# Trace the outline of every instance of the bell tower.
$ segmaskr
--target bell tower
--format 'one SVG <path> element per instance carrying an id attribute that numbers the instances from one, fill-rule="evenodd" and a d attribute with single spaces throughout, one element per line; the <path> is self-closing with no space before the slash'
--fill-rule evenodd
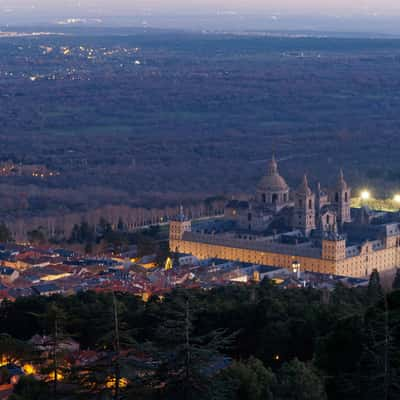
<path id="1" fill-rule="evenodd" d="M 322 242 L 322 259 L 330 261 L 343 261 L 346 257 L 346 239 L 342 236 L 334 232 L 325 232 Z"/>
<path id="2" fill-rule="evenodd" d="M 307 177 L 308 176 L 304 175 L 302 182 L 295 194 L 295 199 L 294 212 L 293 219 L 294 217 L 293 226 L 295 229 L 299 229 L 307 236 L 316 228 L 315 219 L 315 195 L 311 190 L 309 186 Z"/>
<path id="3" fill-rule="evenodd" d="M 180 246 L 185 232 L 191 232 L 191 221 L 185 217 L 182 206 L 180 206 L 180 211 L 178 215 L 175 219 L 171 220 L 169 228 L 169 245 L 170 251 L 175 252 L 179 252 Z"/>
<path id="4" fill-rule="evenodd" d="M 351 188 L 347 184 L 344 178 L 343 170 L 340 169 L 338 180 L 334 193 L 333 204 L 335 205 L 337 212 L 337 220 L 339 225 L 341 226 L 345 223 L 351 222 L 351 216 L 350 212 L 351 204 L 350 205 L 351 199 Z"/>

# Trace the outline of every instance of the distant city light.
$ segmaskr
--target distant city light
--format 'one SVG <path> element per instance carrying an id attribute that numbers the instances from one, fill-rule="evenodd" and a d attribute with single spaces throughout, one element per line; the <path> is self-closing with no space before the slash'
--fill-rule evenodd
<path id="1" fill-rule="evenodd" d="M 371 197 L 371 195 L 369 191 L 365 190 L 361 192 L 361 196 L 360 196 L 362 200 L 369 200 Z"/>
<path id="2" fill-rule="evenodd" d="M 400 194 L 396 194 L 393 199 L 395 199 L 393 200 L 397 203 L 400 203 Z"/>

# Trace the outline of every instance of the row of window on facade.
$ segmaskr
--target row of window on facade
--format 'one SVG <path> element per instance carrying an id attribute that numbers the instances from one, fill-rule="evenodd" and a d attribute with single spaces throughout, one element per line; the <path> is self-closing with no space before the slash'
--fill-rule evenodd
<path id="1" fill-rule="evenodd" d="M 272 194 L 271 199 L 272 204 L 274 204 L 278 202 L 278 194 Z M 262 196 L 262 201 L 263 203 L 267 203 L 267 195 L 263 193 Z M 287 202 L 288 201 L 288 197 L 286 193 L 284 193 L 283 196 L 283 202 Z"/>

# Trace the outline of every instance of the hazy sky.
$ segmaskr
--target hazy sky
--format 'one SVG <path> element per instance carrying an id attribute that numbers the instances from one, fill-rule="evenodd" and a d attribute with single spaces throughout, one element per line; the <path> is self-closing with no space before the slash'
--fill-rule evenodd
<path id="1" fill-rule="evenodd" d="M 303 13 L 336 13 L 341 15 L 354 14 L 369 14 L 388 15 L 393 14 L 400 15 L 400 0 L 0 0 L 0 11 L 8 13 L 32 13 L 57 14 L 64 15 L 73 11 L 83 13 L 117 15 L 124 13 L 134 13 L 146 11 L 175 13 L 180 12 L 204 12 L 225 11 L 256 12 L 261 11 L 279 13 L 279 12 L 296 14 Z"/>
<path id="2" fill-rule="evenodd" d="M 100 23 L 104 26 L 138 26 L 202 30 L 252 30 L 293 30 L 378 33 L 400 35 L 400 0 L 0 0 L 0 30 L 5 26 L 45 25 L 62 22 L 72 18 L 87 18 L 86 22 L 90 24 Z"/>

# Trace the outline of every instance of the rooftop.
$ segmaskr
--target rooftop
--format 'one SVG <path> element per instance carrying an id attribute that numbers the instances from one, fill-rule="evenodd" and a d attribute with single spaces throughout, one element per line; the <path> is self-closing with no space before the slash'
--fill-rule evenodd
<path id="1" fill-rule="evenodd" d="M 313 246 L 311 242 L 308 242 L 296 245 L 291 245 L 274 242 L 272 243 L 266 240 L 253 240 L 237 238 L 230 236 L 214 234 L 206 234 L 191 232 L 185 232 L 183 236 L 183 240 L 192 241 L 196 241 L 201 243 L 214 244 L 234 248 L 244 248 L 249 249 L 290 255 L 295 253 L 298 256 L 310 257 L 317 258 L 321 258 L 321 249 Z"/>
<path id="2" fill-rule="evenodd" d="M 8 267 L 2 267 L 4 266 L 0 267 L 0 275 L 9 276 L 11 276 L 15 271 L 15 269 Z"/>

